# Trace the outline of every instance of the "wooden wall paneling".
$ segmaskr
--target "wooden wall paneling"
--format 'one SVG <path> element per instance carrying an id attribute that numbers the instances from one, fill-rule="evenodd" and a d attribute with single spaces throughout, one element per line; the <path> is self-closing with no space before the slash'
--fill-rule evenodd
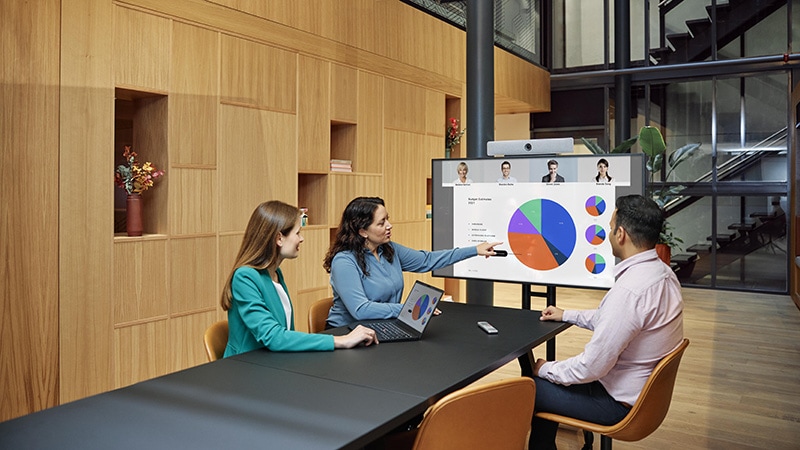
<path id="1" fill-rule="evenodd" d="M 330 102 L 331 120 L 349 123 L 356 123 L 358 116 L 358 71 L 354 68 L 332 63 L 331 68 L 331 91 Z"/>
<path id="2" fill-rule="evenodd" d="M 330 64 L 323 60 L 300 55 L 298 61 L 297 138 L 298 172 L 327 173 L 329 168 L 330 128 L 330 104 L 329 99 L 331 91 L 330 72 Z"/>
<path id="3" fill-rule="evenodd" d="M 436 136 L 442 138 L 442 144 L 444 144 L 443 140 L 446 133 L 447 121 L 445 109 L 445 94 L 440 92 L 429 90 L 425 90 L 425 134 Z"/>
<path id="4" fill-rule="evenodd" d="M 226 312 L 221 310 L 220 302 L 220 298 L 224 285 L 232 271 L 235 260 L 242 242 L 244 233 L 243 232 L 223 234 L 219 236 L 219 250 L 217 286 L 215 301 L 218 312 L 223 318 L 227 318 Z"/>
<path id="5" fill-rule="evenodd" d="M 274 47 L 235 37 L 222 35 L 222 54 L 220 90 L 222 102 L 239 105 L 243 105 L 283 112 L 295 113 L 296 109 L 297 54 Z"/>
<path id="6" fill-rule="evenodd" d="M 430 165 L 429 151 L 424 148 L 424 135 L 415 133 L 386 129 L 385 134 L 385 146 L 386 170 L 384 174 L 385 182 L 385 199 L 390 216 L 395 221 L 416 221 L 425 219 L 426 209 L 427 174 L 426 165 Z"/>
<path id="7" fill-rule="evenodd" d="M 238 36 L 246 36 L 260 42 L 267 42 L 272 46 L 347 65 L 357 61 L 357 68 L 370 71 L 426 86 L 432 89 L 460 96 L 460 82 L 442 75 L 438 69 L 442 65 L 438 64 L 435 71 L 420 68 L 390 56 L 387 51 L 374 52 L 348 45 L 310 33 L 299 26 L 294 26 L 271 21 L 204 0 L 176 0 L 169 2 L 158 0 L 125 0 L 125 3 L 157 13 Z M 356 15 L 355 23 L 375 22 L 365 33 L 375 33 L 376 43 L 380 42 L 384 50 L 392 48 L 388 40 L 384 45 L 383 38 L 392 34 L 387 25 L 397 23 L 400 28 L 413 26 L 405 21 L 429 16 L 422 13 L 418 15 L 395 14 L 396 8 L 414 9 L 401 2 L 382 2 L 366 3 L 362 1 L 349 14 Z M 315 8 L 300 7 L 295 14 L 299 17 L 298 22 L 304 22 L 306 14 L 318 14 Z"/>
<path id="8" fill-rule="evenodd" d="M 425 111 L 426 127 L 426 135 L 424 141 L 424 147 L 427 151 L 428 159 L 442 158 L 445 156 L 444 145 L 444 139 L 446 132 L 447 124 L 447 120 L 445 107 L 446 103 L 444 94 L 436 91 L 426 90 L 426 107 Z M 428 162 L 426 165 L 426 177 L 431 178 L 431 166 Z"/>
<path id="9" fill-rule="evenodd" d="M 372 196 L 383 197 L 384 193 L 384 177 L 380 174 L 344 174 L 332 173 L 329 177 L 328 215 L 331 226 L 338 227 L 343 212 L 348 203 L 354 198 L 360 196 Z"/>
<path id="10" fill-rule="evenodd" d="M 4 113 L 0 114 L 0 163 L 5 170 L 0 180 L 0 270 L 2 276 L 0 283 L 0 378 L 3 386 L 0 390 L 0 422 L 56 405 L 58 400 L 59 288 L 57 274 L 58 263 L 59 165 L 59 58 L 60 6 L 58 2 L 0 2 L 0 90 L 0 100 Z M 107 176 L 96 177 L 107 183 Z"/>
<path id="11" fill-rule="evenodd" d="M 464 84 L 466 83 L 466 32 L 457 28 L 443 23 L 445 29 L 442 33 L 442 39 L 443 47 L 442 51 L 439 55 L 439 66 L 443 75 Z M 456 95 L 459 90 L 455 89 L 447 93 Z"/>
<path id="12" fill-rule="evenodd" d="M 168 175 L 170 183 L 169 196 L 170 196 L 169 221 L 171 235 L 182 235 L 208 233 L 217 232 L 217 171 L 213 169 L 178 168 L 174 166 Z"/>
<path id="13" fill-rule="evenodd" d="M 494 52 L 495 74 L 495 114 L 525 113 L 536 112 L 545 112 L 550 110 L 550 75 L 546 70 L 529 63 L 505 51 L 495 47 Z"/>
<path id="14" fill-rule="evenodd" d="M 169 77 L 172 22 L 167 19 L 150 14 L 121 7 L 114 7 L 113 29 L 114 71 L 116 85 L 122 87 L 135 87 L 154 92 L 167 92 L 169 88 Z"/>
<path id="15" fill-rule="evenodd" d="M 423 146 L 426 160 L 425 163 L 425 175 L 427 178 L 431 178 L 431 159 L 440 159 L 445 157 L 444 136 L 425 135 L 423 138 Z"/>
<path id="16" fill-rule="evenodd" d="M 322 262 L 329 246 L 330 232 L 328 226 L 319 226 L 317 227 L 306 227 L 302 229 L 301 233 L 304 238 L 298 258 L 284 261 L 281 266 L 287 285 L 291 285 L 292 290 L 300 291 L 311 290 L 325 287 L 329 285 L 329 276 L 322 266 Z"/>
<path id="17" fill-rule="evenodd" d="M 355 159 L 358 171 L 364 173 L 383 173 L 383 91 L 384 78 L 368 72 L 358 71 L 358 91 L 357 146 Z"/>
<path id="18" fill-rule="evenodd" d="M 384 128 L 408 131 L 419 133 L 426 133 L 426 118 L 423 112 L 426 111 L 426 90 L 418 86 L 388 78 L 384 82 Z"/>
<path id="19" fill-rule="evenodd" d="M 299 14 L 299 27 L 315 35 L 321 36 L 336 42 L 355 47 L 357 43 L 359 20 L 365 18 L 354 11 L 361 12 L 354 7 L 355 0 L 320 0 L 313 3 L 314 14 Z"/>
<path id="20" fill-rule="evenodd" d="M 115 363 L 114 387 L 119 388 L 168 373 L 168 349 L 170 343 L 167 339 L 167 319 L 162 319 L 140 324 L 118 328 L 114 330 Z"/>
<path id="21" fill-rule="evenodd" d="M 217 113 L 219 101 L 219 62 L 220 56 L 219 33 L 175 21 L 173 28 L 170 74 L 169 113 L 169 159 L 171 164 L 190 164 L 212 166 L 216 165 L 217 123 Z"/>
<path id="22" fill-rule="evenodd" d="M 268 200 L 280 200 L 293 205 L 297 200 L 297 181 L 296 122 L 294 115 L 221 104 L 218 166 L 220 231 L 243 231 L 252 212 L 261 203 Z"/>
<path id="23" fill-rule="evenodd" d="M 133 148 L 140 163 L 151 161 L 158 169 L 165 169 L 169 166 L 168 155 L 168 98 L 164 96 L 154 96 L 136 99 L 133 126 Z M 142 220 L 145 233 L 154 234 L 166 234 L 168 230 L 168 216 L 169 180 L 166 176 L 154 183 L 153 187 L 142 193 L 143 215 Z"/>
<path id="24" fill-rule="evenodd" d="M 214 262 L 218 260 L 217 253 L 217 236 L 207 236 L 209 237 L 175 238 L 169 240 L 169 288 L 168 297 L 164 300 L 169 302 L 172 315 L 213 308 L 218 304 L 219 293 L 216 285 L 217 275 L 217 266 Z"/>
<path id="25" fill-rule="evenodd" d="M 173 372 L 195 366 L 207 362 L 207 358 L 203 342 L 203 336 L 207 327 L 218 320 L 216 310 L 185 315 L 171 318 L 167 323 L 169 347 L 167 345 L 168 353 L 168 371 Z"/>
<path id="26" fill-rule="evenodd" d="M 161 317 L 165 318 L 169 312 L 167 271 L 167 242 L 165 238 L 149 239 L 132 238 L 118 240 L 114 245 L 114 264 L 113 268 L 114 280 L 114 324 L 118 325 L 130 322 Z"/>
<path id="27" fill-rule="evenodd" d="M 356 158 L 357 154 L 357 125 L 332 122 L 330 128 L 330 137 L 331 141 L 330 154 L 330 159 L 350 160 L 352 171 L 357 172 L 361 172 L 359 162 Z"/>
<path id="28" fill-rule="evenodd" d="M 112 3 L 104 0 L 80 2 L 61 2 L 61 17 L 59 136 L 59 220 L 48 227 L 58 226 L 59 334 L 59 402 L 68 402 L 114 388 L 113 289 L 112 271 L 113 263 L 113 173 L 114 61 L 112 57 L 112 26 L 115 22 Z M 34 252 L 27 256 L 41 268 L 55 248 L 50 244 L 41 254 Z M 44 196 L 28 203 L 34 206 L 39 217 L 48 197 Z M 47 133 L 48 127 L 40 127 L 35 133 Z M 35 194 L 34 183 L 29 181 L 30 193 Z M 37 239 L 46 239 L 48 233 L 43 231 Z M 42 318 L 31 316 L 27 319 L 37 322 Z M 48 109 L 37 107 L 37 115 Z M 32 226 L 23 236 L 37 230 Z M 35 122 L 26 122 L 27 128 Z"/>
<path id="29" fill-rule="evenodd" d="M 319 225 L 326 226 L 330 224 L 333 218 L 329 218 L 327 205 L 328 201 L 328 176 L 321 174 L 298 174 L 298 207 L 304 207 L 308 209 L 308 214 L 307 225 L 312 226 Z"/>

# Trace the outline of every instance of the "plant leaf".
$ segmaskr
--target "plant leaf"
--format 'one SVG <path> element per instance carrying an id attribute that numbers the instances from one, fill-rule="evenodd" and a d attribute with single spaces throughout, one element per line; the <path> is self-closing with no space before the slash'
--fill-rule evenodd
<path id="1" fill-rule="evenodd" d="M 663 154 L 657 154 L 650 157 L 647 162 L 646 165 L 647 170 L 652 173 L 655 173 L 660 171 L 663 164 Z"/>
<path id="2" fill-rule="evenodd" d="M 611 153 L 629 153 L 631 148 L 637 141 L 640 136 L 636 136 L 624 141 L 616 147 L 611 150 Z"/>
<path id="3" fill-rule="evenodd" d="M 598 145 L 594 142 L 588 140 L 582 137 L 581 140 L 584 145 L 589 149 L 591 153 L 596 154 L 605 154 L 606 152 Z"/>
<path id="4" fill-rule="evenodd" d="M 639 139 L 639 143 L 643 152 L 652 158 L 658 155 L 663 155 L 666 149 L 666 145 L 658 128 L 650 126 L 645 126 L 640 130 Z"/>
<path id="5" fill-rule="evenodd" d="M 699 143 L 690 143 L 680 148 L 671 154 L 668 159 L 668 163 L 670 167 L 675 168 L 679 164 L 692 155 L 693 152 L 699 148 L 703 144 Z"/>

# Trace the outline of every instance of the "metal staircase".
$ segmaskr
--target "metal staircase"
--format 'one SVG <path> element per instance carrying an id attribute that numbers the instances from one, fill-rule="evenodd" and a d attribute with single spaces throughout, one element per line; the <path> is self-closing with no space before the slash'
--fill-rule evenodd
<path id="1" fill-rule="evenodd" d="M 727 231 L 718 232 L 717 236 L 707 236 L 707 243 L 693 245 L 686 249 L 686 253 L 673 255 L 671 264 L 673 269 L 682 281 L 692 282 L 708 275 L 712 270 L 709 257 L 714 246 L 718 265 L 730 264 L 751 253 L 761 249 L 767 249 L 774 253 L 785 253 L 785 249 L 775 243 L 786 235 L 786 216 L 778 201 L 773 201 L 770 210 L 754 212 L 727 226 Z M 757 165 L 763 158 L 786 151 L 787 128 L 784 128 L 725 162 L 718 167 L 717 176 L 719 181 L 734 181 L 749 169 Z M 666 215 L 671 216 L 699 200 L 702 196 L 688 194 L 677 197 L 665 205 Z M 710 170 L 699 177 L 694 184 L 712 181 L 712 174 Z"/>
<path id="2" fill-rule="evenodd" d="M 707 60 L 712 54 L 712 44 L 714 27 L 716 26 L 717 48 L 722 48 L 741 36 L 748 30 L 787 3 L 786 0 L 729 0 L 726 4 L 719 0 L 714 7 L 710 5 L 705 7 L 707 17 L 686 21 L 686 32 L 668 34 L 662 33 L 660 47 L 650 51 L 651 58 L 657 65 L 682 63 Z M 668 13 L 680 5 L 685 0 L 665 0 L 660 3 L 659 8 L 661 30 L 665 30 L 665 18 Z"/>

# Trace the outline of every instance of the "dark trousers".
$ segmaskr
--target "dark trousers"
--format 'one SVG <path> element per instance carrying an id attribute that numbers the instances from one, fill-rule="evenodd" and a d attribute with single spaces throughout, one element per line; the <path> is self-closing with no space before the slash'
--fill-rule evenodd
<path id="1" fill-rule="evenodd" d="M 555 384 L 538 377 L 533 377 L 536 385 L 535 411 L 549 412 L 591 422 L 606 425 L 611 425 L 617 423 L 627 415 L 629 408 L 611 397 L 599 381 L 585 384 L 566 386 Z M 529 450 L 552 450 L 556 449 L 555 441 L 559 423 L 533 417 Z"/>

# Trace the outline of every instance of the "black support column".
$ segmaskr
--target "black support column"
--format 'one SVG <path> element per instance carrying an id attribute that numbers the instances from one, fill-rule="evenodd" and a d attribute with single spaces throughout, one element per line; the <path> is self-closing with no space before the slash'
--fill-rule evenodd
<path id="1" fill-rule="evenodd" d="M 466 2 L 467 41 L 466 56 L 467 104 L 467 157 L 487 157 L 486 143 L 494 139 L 494 1 L 470 0 Z M 467 304 L 493 305 L 493 281 L 467 280 Z"/>
<path id="2" fill-rule="evenodd" d="M 630 67 L 630 5 L 629 0 L 614 0 L 615 25 L 614 30 L 615 65 L 615 69 L 626 69 Z M 618 145 L 631 137 L 630 117 L 631 113 L 631 78 L 629 74 L 615 76 L 615 145 Z"/>

